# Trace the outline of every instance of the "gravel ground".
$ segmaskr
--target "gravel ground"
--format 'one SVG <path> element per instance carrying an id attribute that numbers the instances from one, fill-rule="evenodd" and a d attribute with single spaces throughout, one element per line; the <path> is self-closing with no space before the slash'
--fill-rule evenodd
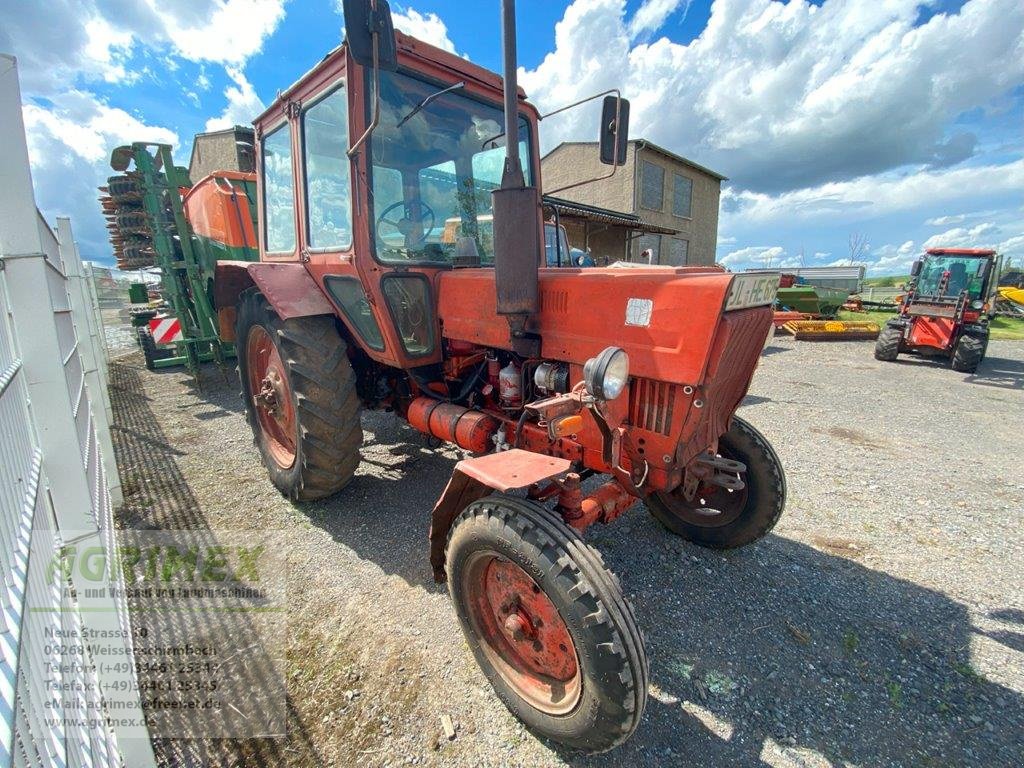
<path id="1" fill-rule="evenodd" d="M 199 391 L 182 371 L 145 372 L 136 353 L 112 363 L 116 447 L 126 493 L 122 522 L 129 527 L 276 530 L 289 559 L 288 739 L 217 743 L 205 762 L 219 766 L 473 765 L 986 766 L 1024 766 L 1024 535 L 1020 527 L 1024 489 L 1024 343 L 993 342 L 978 375 L 968 377 L 927 361 L 875 362 L 869 343 L 800 343 L 778 338 L 767 350 L 742 413 L 772 441 L 786 466 L 789 504 L 775 532 L 753 546 L 724 555 L 695 547 L 668 534 L 639 505 L 610 527 L 594 526 L 587 535 L 622 579 L 647 637 L 652 683 L 645 718 L 631 742 L 609 754 L 587 758 L 533 738 L 500 704 L 472 660 L 444 590 L 433 583 L 425 554 L 429 513 L 459 454 L 432 450 L 387 414 L 365 413 L 363 463 L 353 484 L 328 502 L 297 506 L 281 499 L 264 475 L 240 409 L 234 375 L 206 368 Z M 167 765 L 199 764 L 198 746 L 160 743 Z M 453 741 L 444 737 L 440 716 L 450 716 L 457 729 Z"/>

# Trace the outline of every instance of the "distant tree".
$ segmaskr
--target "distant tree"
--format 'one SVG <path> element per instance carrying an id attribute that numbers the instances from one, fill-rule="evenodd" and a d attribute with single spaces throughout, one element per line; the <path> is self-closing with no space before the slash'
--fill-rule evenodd
<path id="1" fill-rule="evenodd" d="M 867 236 L 862 233 L 851 233 L 849 237 L 849 263 L 851 266 L 859 262 L 863 261 L 869 247 Z"/>

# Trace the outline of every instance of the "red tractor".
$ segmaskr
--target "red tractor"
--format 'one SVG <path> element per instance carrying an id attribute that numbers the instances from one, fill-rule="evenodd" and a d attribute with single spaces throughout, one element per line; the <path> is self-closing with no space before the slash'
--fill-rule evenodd
<path id="1" fill-rule="evenodd" d="M 999 272 L 998 258 L 995 251 L 978 249 L 934 248 L 928 250 L 923 258 L 914 262 L 908 290 L 901 301 L 899 314 L 888 322 L 876 341 L 875 359 L 893 362 L 901 352 L 949 358 L 955 371 L 974 373 L 986 353 L 989 339 L 989 323 Z"/>
<path id="2" fill-rule="evenodd" d="M 546 268 L 537 111 L 516 86 L 514 2 L 503 0 L 504 79 L 457 56 L 393 31 L 386 1 L 345 2 L 347 40 L 287 90 L 256 120 L 260 262 L 218 262 L 215 290 L 222 334 L 236 340 L 243 397 L 256 443 L 273 482 L 291 500 L 312 500 L 342 491 L 360 465 L 361 409 L 391 410 L 428 437 L 453 443 L 473 455 L 459 462 L 430 516 L 429 556 L 435 579 L 446 581 L 471 651 L 503 702 L 536 733 L 587 752 L 608 750 L 626 740 L 638 725 L 648 693 L 648 666 L 641 633 L 616 577 L 580 535 L 591 523 L 610 523 L 641 499 L 668 530 L 702 546 L 741 547 L 768 534 L 784 510 L 786 488 L 782 465 L 766 438 L 734 413 L 745 395 L 769 333 L 779 274 L 730 274 L 716 267 Z M 625 162 L 629 102 L 603 93 L 600 152 L 611 173 Z"/>

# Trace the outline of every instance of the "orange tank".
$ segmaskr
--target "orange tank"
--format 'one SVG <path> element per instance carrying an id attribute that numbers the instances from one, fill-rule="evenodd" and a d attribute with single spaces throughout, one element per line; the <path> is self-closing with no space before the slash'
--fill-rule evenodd
<path id="1" fill-rule="evenodd" d="M 422 432 L 459 446 L 474 453 L 484 453 L 494 448 L 491 438 L 500 426 L 498 420 L 484 413 L 453 404 L 440 402 L 429 397 L 419 397 L 410 404 L 407 415 L 407 419 L 410 425 Z"/>

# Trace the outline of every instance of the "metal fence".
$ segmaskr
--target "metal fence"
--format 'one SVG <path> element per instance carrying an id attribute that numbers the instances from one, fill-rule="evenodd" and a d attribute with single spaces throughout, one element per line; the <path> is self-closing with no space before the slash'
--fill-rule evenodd
<path id="1" fill-rule="evenodd" d="M 126 766 L 144 768 L 155 765 L 135 678 L 129 617 L 112 560 L 114 537 L 112 512 L 121 495 L 111 442 L 103 331 L 91 282 L 85 278 L 68 219 L 58 219 L 56 234 L 38 213 L 33 196 L 15 59 L 0 53 L 0 179 L 0 403 L 0 629 L 0 766 Z M 53 567 L 64 547 L 95 548 L 105 555 L 99 579 Z M 104 637 L 102 659 L 85 637 Z"/>

